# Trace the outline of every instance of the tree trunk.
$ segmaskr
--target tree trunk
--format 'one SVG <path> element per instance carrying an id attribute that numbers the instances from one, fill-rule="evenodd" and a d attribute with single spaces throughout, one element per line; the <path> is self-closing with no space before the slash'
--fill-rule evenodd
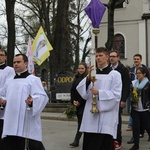
<path id="1" fill-rule="evenodd" d="M 80 11 L 79 13 L 80 5 L 80 0 L 78 0 L 77 5 L 77 34 L 76 43 L 75 56 L 75 69 L 78 67 L 79 63 L 79 57 L 80 45 L 79 47 L 80 41 L 80 28 L 81 30 L 80 26 L 81 22 L 80 21 Z"/>
<path id="2" fill-rule="evenodd" d="M 113 44 L 114 30 L 114 14 L 115 4 L 115 0 L 110 0 L 110 2 L 108 4 L 108 34 L 107 41 L 105 45 L 108 50 L 110 51 L 112 48 Z"/>
<path id="3" fill-rule="evenodd" d="M 15 50 L 15 26 L 14 13 L 14 9 L 16 0 L 5 0 L 6 6 L 6 14 L 7 18 L 8 32 L 8 37 L 7 50 L 8 54 L 7 55 L 7 63 L 9 66 L 13 66 L 14 48 Z"/>
<path id="4" fill-rule="evenodd" d="M 67 71 L 69 71 L 70 65 L 71 67 L 72 55 L 71 57 L 72 50 L 70 47 L 70 27 L 68 15 L 69 7 L 70 0 L 58 0 L 57 12 L 55 25 L 54 26 L 54 41 L 53 46 L 54 50 L 51 52 L 51 56 L 50 60 L 51 60 L 50 66 L 51 64 L 51 69 L 52 73 L 56 74 L 60 72 Z"/>

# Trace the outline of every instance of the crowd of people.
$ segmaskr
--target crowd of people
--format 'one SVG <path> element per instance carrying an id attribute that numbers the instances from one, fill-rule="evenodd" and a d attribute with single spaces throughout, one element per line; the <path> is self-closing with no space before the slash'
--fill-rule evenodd
<path id="1" fill-rule="evenodd" d="M 76 107 L 77 111 L 78 125 L 77 132 L 74 141 L 69 146 L 75 147 L 79 146 L 79 140 L 83 132 L 83 141 L 82 150 L 118 150 L 122 148 L 122 119 L 121 117 L 123 108 L 125 107 L 129 113 L 130 118 L 128 124 L 127 131 L 132 131 L 133 136 L 132 136 L 130 141 L 126 142 L 133 145 L 129 150 L 138 150 L 140 145 L 139 144 L 139 139 L 144 136 L 145 129 L 149 136 L 148 141 L 150 141 L 150 92 L 149 71 L 147 67 L 141 63 L 142 61 L 142 56 L 139 54 L 134 54 L 133 59 L 134 66 L 132 67 L 126 66 L 121 63 L 120 58 L 118 51 L 114 50 L 109 52 L 105 47 L 101 47 L 96 49 L 96 79 L 93 84 L 91 73 L 95 67 L 91 66 L 88 66 L 88 74 L 86 64 L 79 64 L 75 78 L 75 80 L 72 85 L 71 92 L 71 100 L 72 104 Z M 91 109 L 93 100 L 93 94 L 97 102 L 95 104 L 99 111 L 100 112 L 91 113 Z M 80 109 L 82 106 L 82 112 L 79 118 L 78 112 Z"/>
<path id="2" fill-rule="evenodd" d="M 148 68 L 142 64 L 142 56 L 136 53 L 133 57 L 134 66 L 131 68 L 122 64 L 120 58 L 118 51 L 114 50 L 108 52 L 107 48 L 103 47 L 96 48 L 96 68 L 83 62 L 79 63 L 71 89 L 71 102 L 76 108 L 76 113 L 78 121 L 77 131 L 73 141 L 69 146 L 78 147 L 79 145 L 82 134 L 83 134 L 83 141 L 82 150 L 119 150 L 122 146 L 122 111 L 124 107 L 126 107 L 130 116 L 127 131 L 132 131 L 132 135 L 131 140 L 126 143 L 134 145 L 129 150 L 138 150 L 140 145 L 140 138 L 144 136 L 145 130 L 149 136 L 148 141 L 150 141 L 150 81 L 150 77 Z M 28 59 L 26 55 L 20 54 L 15 55 L 13 61 L 13 68 L 6 65 L 7 54 L 5 50 L 0 50 L 0 126 L 0 149 L 5 150 L 45 150 L 44 146 L 42 143 L 42 135 L 40 114 L 48 102 L 48 97 L 45 91 L 47 90 L 44 82 L 41 82 L 40 78 L 30 74 L 27 69 L 28 63 Z M 96 72 L 95 76 L 92 76 L 91 72 L 95 70 Z"/>
<path id="3" fill-rule="evenodd" d="M 14 56 L 13 63 L 13 68 L 6 66 L 6 62 L 7 54 L 5 50 L 0 50 L 0 107 L 0 137 L 1 135 L 0 142 L 0 149 L 3 150 L 45 150 L 44 146 L 42 143 L 42 132 L 41 125 L 40 114 L 46 105 L 48 101 L 48 97 L 42 85 L 40 78 L 30 74 L 27 69 L 28 65 L 28 59 L 26 55 L 22 54 L 18 54 Z"/>

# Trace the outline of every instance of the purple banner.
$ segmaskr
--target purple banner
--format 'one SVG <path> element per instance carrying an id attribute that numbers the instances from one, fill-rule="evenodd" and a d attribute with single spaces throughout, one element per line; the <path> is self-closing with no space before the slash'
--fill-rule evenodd
<path id="1" fill-rule="evenodd" d="M 101 20 L 106 9 L 106 7 L 99 1 L 101 0 L 91 0 L 91 1 L 85 9 L 86 14 L 87 14 L 90 19 L 92 23 L 93 28 L 99 28 L 100 22 L 101 24 Z"/>

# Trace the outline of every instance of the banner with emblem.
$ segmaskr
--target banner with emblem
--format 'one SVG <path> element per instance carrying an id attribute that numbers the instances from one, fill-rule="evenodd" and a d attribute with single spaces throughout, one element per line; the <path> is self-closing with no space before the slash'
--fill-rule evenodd
<path id="1" fill-rule="evenodd" d="M 40 29 L 39 29 L 37 34 L 32 45 L 32 49 L 33 57 L 34 62 L 38 64 L 39 65 L 41 65 L 50 55 L 50 51 L 54 49 L 53 48 L 47 38 L 41 25 Z"/>

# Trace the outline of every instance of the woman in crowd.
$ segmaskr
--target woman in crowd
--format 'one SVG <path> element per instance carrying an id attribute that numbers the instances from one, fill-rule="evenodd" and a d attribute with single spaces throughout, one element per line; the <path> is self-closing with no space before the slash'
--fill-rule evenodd
<path id="1" fill-rule="evenodd" d="M 140 125 L 141 121 L 144 126 L 144 130 L 145 128 L 147 132 L 150 136 L 150 91 L 149 93 L 150 89 L 149 75 L 147 69 L 146 69 L 143 67 L 138 67 L 136 71 L 137 78 L 138 79 L 133 82 L 133 92 L 131 105 L 132 105 L 131 115 L 133 120 L 133 132 L 134 144 L 132 148 L 129 150 L 138 150 L 139 148 L 139 141 L 140 129 Z"/>
<path id="2" fill-rule="evenodd" d="M 78 67 L 77 72 L 76 72 L 74 81 L 71 88 L 71 103 L 76 107 L 77 113 L 78 125 L 77 130 L 74 141 L 72 141 L 74 142 L 70 144 L 70 146 L 77 147 L 79 146 L 79 141 L 82 135 L 81 131 L 80 133 L 79 131 L 82 119 L 85 103 L 85 101 L 79 94 L 76 89 L 77 86 L 84 77 L 87 76 L 88 72 L 87 70 L 87 66 L 86 63 L 83 62 L 79 64 Z"/>

